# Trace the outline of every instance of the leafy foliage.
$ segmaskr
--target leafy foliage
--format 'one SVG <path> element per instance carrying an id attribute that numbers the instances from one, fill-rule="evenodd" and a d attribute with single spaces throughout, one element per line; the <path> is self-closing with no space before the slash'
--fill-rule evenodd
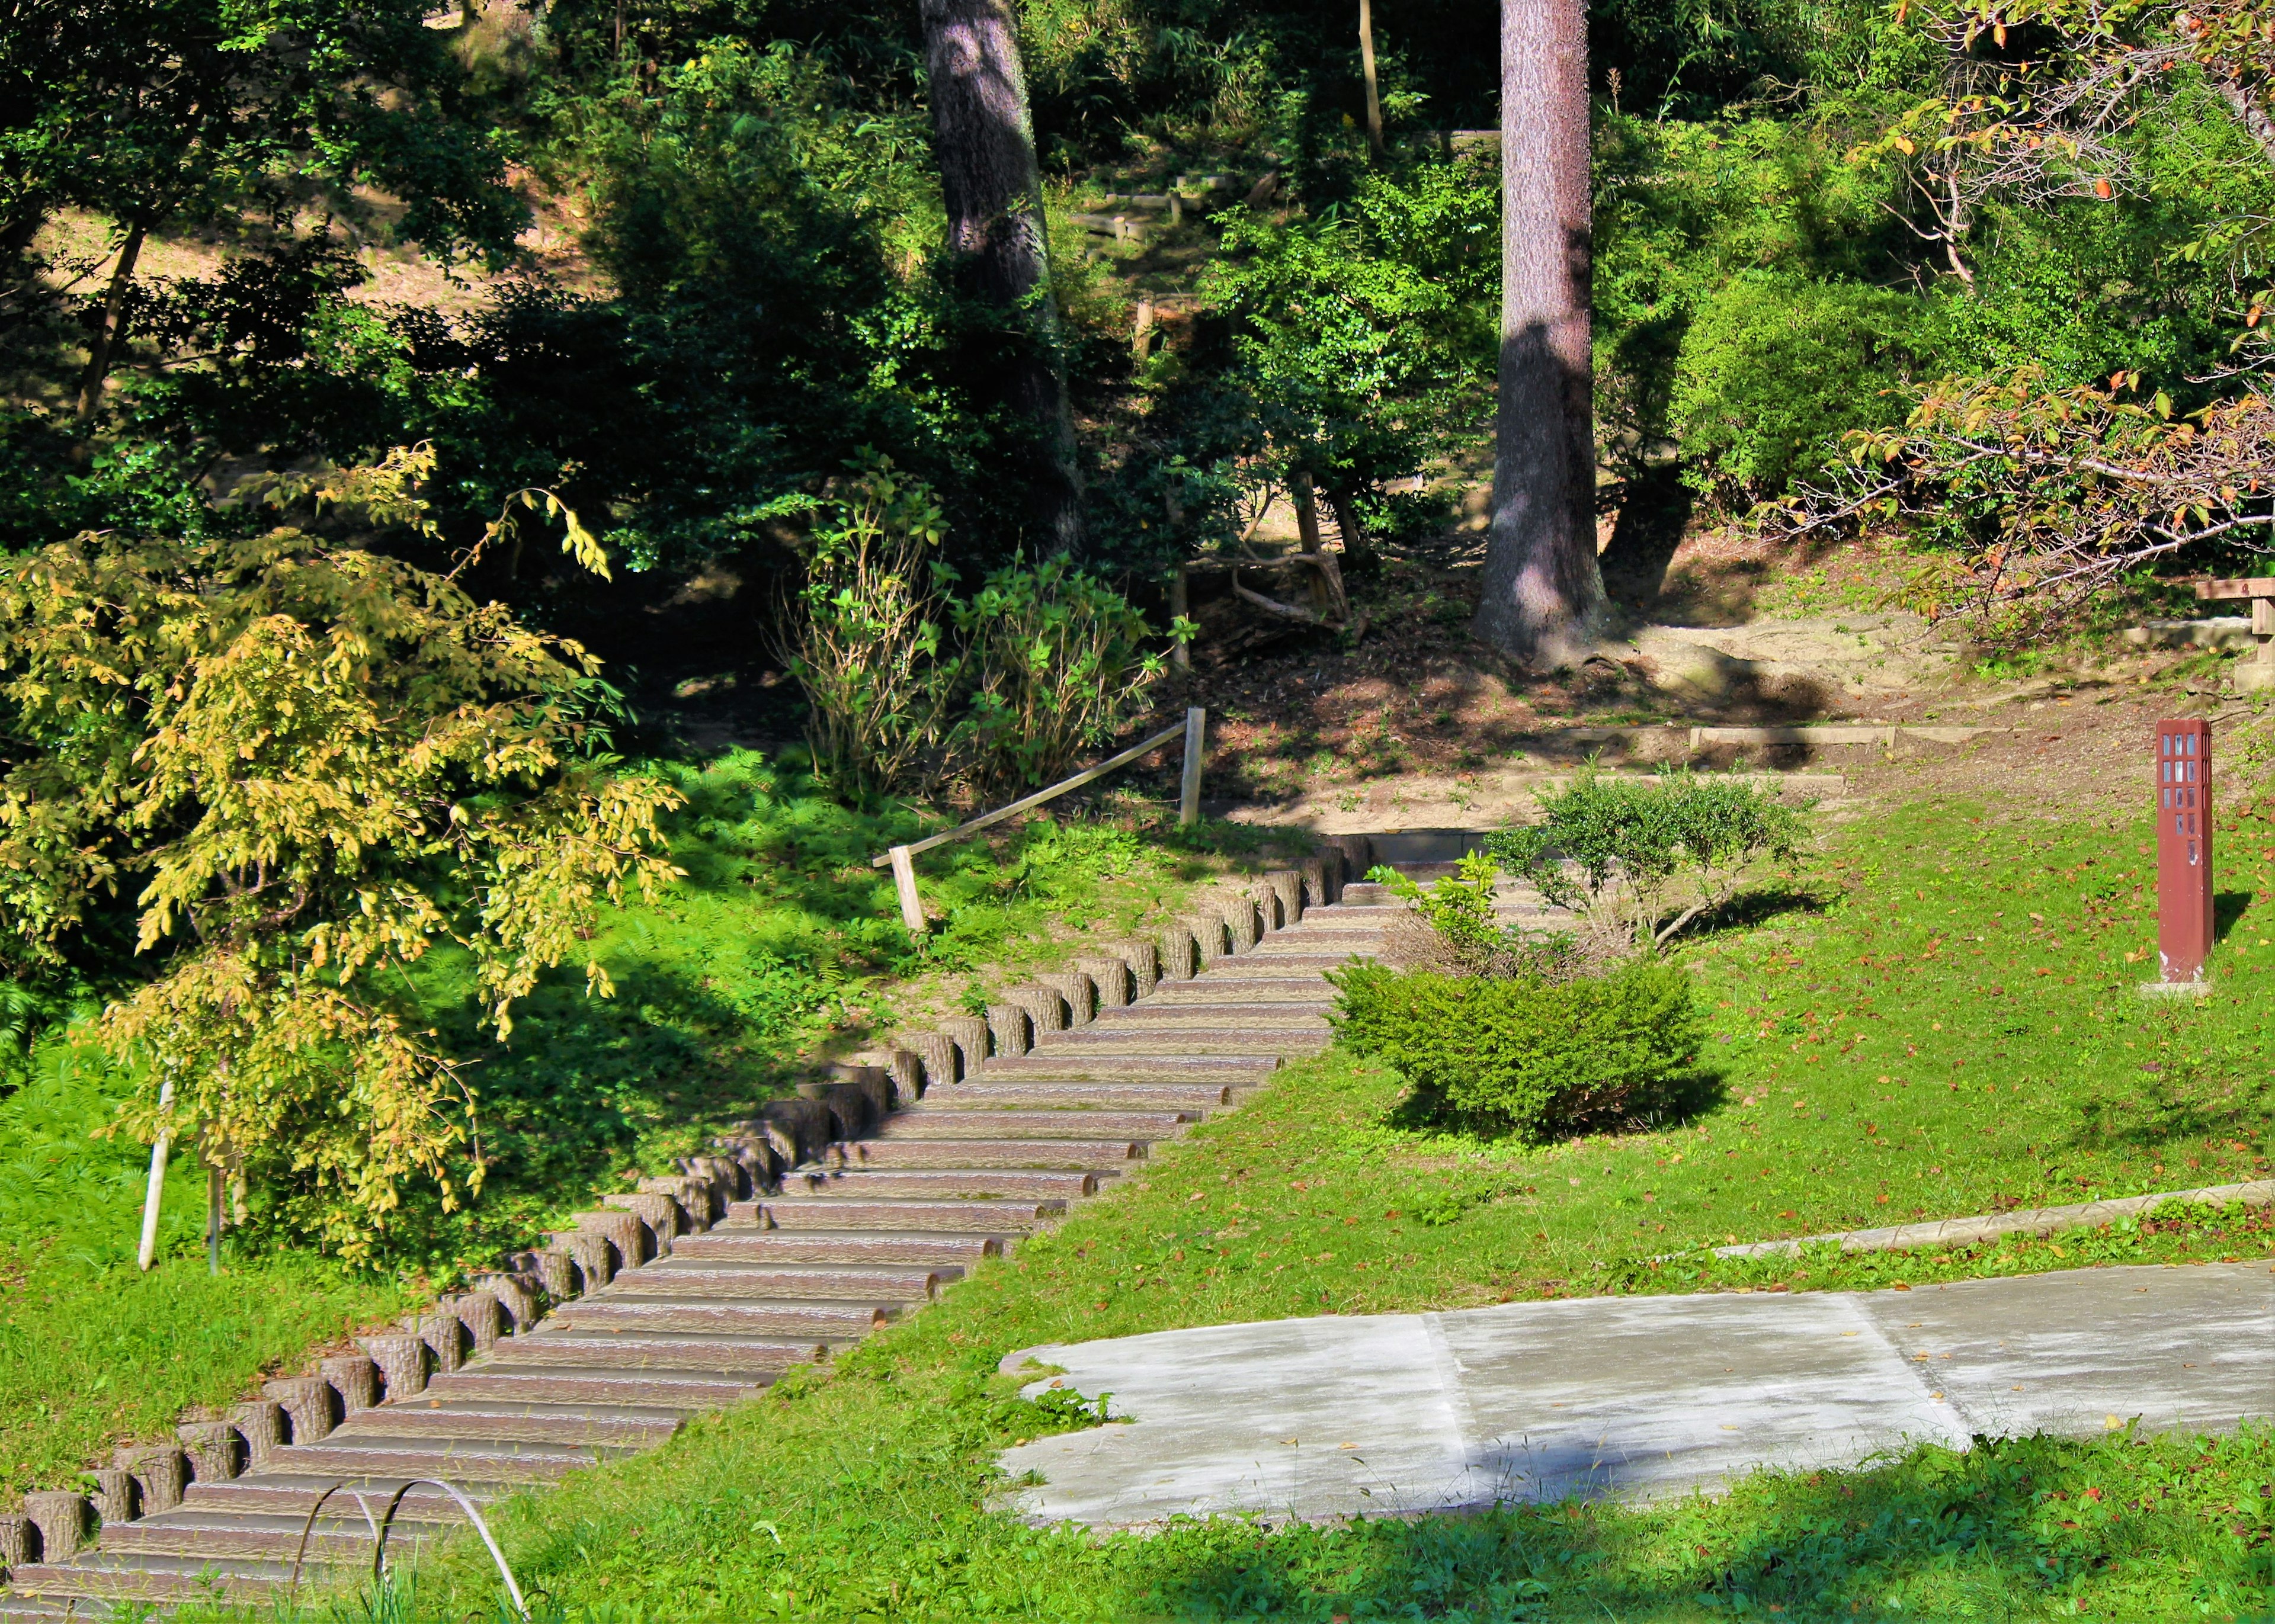
<path id="1" fill-rule="evenodd" d="M 1032 566 L 1013 565 L 992 573 L 975 594 L 955 607 L 958 628 L 967 640 L 974 689 L 954 741 L 959 759 L 986 792 L 1039 787 L 1065 775 L 1083 752 L 1107 743 L 1143 711 L 1147 694 L 1166 668 L 1160 656 L 1145 647 L 1149 630 L 1142 616 L 1107 583 L 1055 555 Z"/>
<path id="2" fill-rule="evenodd" d="M 896 788 L 919 786 L 941 767 L 938 752 L 963 662 L 942 646 L 952 572 L 933 556 L 942 534 L 941 512 L 928 488 L 896 473 L 888 459 L 880 458 L 843 482 L 810 535 L 803 583 L 784 622 L 785 665 L 805 689 L 810 708 L 807 732 L 814 760 L 841 793 L 865 803 Z"/>
<path id="3" fill-rule="evenodd" d="M 1909 404 L 1898 391 L 1924 353 L 1934 354 L 1933 311 L 1916 299 L 1866 286 L 1756 271 L 1736 276 L 1707 298 L 1690 321 L 1675 370 L 1669 415 L 1686 457 L 1685 480 L 1705 490 L 1737 493 L 1742 503 L 1781 491 L 1796 476 L 1812 474 L 1835 456 L 1843 433 L 1900 421 Z"/>
<path id="4" fill-rule="evenodd" d="M 1925 394 L 1901 426 L 1850 431 L 1846 465 L 1762 517 L 1771 530 L 1795 535 L 1862 523 L 1909 522 L 1949 548 L 1951 561 L 1934 608 L 1971 615 L 1987 642 L 2017 641 L 2073 624 L 2093 596 L 2144 566 L 2182 556 L 2212 561 L 2275 551 L 2275 491 L 2266 480 L 2271 450 L 2275 450 L 2275 408 L 2256 390 L 2183 414 L 2161 390 L 2144 401 L 2128 394 L 2138 375 L 2120 375 L 2107 387 L 2052 388 L 2035 368 L 2003 376 L 1945 380 Z"/>
<path id="5" fill-rule="evenodd" d="M 1614 782 L 1587 772 L 1563 791 L 1541 792 L 1542 822 L 1488 836 L 1486 850 L 1538 888 L 1550 903 L 1578 909 L 1586 932 L 1602 949 L 1622 953 L 1660 948 L 1689 925 L 1727 903 L 1763 864 L 1795 862 L 1807 828 L 1801 814 L 1783 803 L 1773 789 L 1683 772 L 1645 784 Z"/>
<path id="6" fill-rule="evenodd" d="M 1690 1082 L 1704 1039 L 1688 974 L 1669 965 L 1639 962 L 1562 983 L 1395 971 L 1378 963 L 1356 962 L 1335 974 L 1337 1043 L 1355 1055 L 1379 1059 L 1403 1077 L 1412 1090 L 1410 1110 L 1419 1120 L 1449 1119 L 1481 1133 L 1537 1140 L 1656 1114 Z"/>
<path id="7" fill-rule="evenodd" d="M 0 580 L 0 692 L 11 742 L 0 789 L 0 849 L 11 878 L 0 900 L 7 957 L 20 969 L 57 963 L 123 888 L 135 887 L 134 948 L 164 967 L 104 1014 L 102 1042 L 141 1083 L 118 1128 L 199 1144 L 201 1158 L 289 1188 L 298 1223 L 350 1257 L 363 1257 L 413 1175 L 441 1181 L 446 1207 L 481 1178 L 479 1156 L 457 1171 L 472 1094 L 455 1065 L 407 1023 L 387 978 L 446 939 L 463 949 L 485 1017 L 503 1033 L 544 968 L 583 956 L 590 990 L 608 993 L 607 974 L 580 947 L 600 905 L 665 882 L 654 820 L 678 797 L 656 780 L 617 774 L 583 749 L 578 695 L 593 664 L 577 646 L 522 628 L 498 605 L 479 606 L 449 578 L 288 528 L 246 539 L 182 543 L 92 535 L 24 556 Z M 323 495 L 403 518 L 399 468 L 329 487 Z"/>
<path id="8" fill-rule="evenodd" d="M 1462 857 L 1455 874 L 1439 877 L 1428 888 L 1394 868 L 1378 865 L 1366 878 L 1387 886 L 1413 907 L 1413 920 L 1395 920 L 1385 940 L 1386 956 L 1403 968 L 1436 970 L 1455 974 L 1562 979 L 1578 968 L 1577 945 L 1570 934 L 1558 930 L 1531 932 L 1498 923 L 1493 902 L 1501 866 L 1495 858 L 1479 851 Z"/>

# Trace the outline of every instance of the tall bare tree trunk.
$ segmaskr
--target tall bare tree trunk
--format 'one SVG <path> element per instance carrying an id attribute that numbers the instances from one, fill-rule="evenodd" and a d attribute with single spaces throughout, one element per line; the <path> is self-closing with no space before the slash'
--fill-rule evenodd
<path id="1" fill-rule="evenodd" d="M 1048 272 L 1046 224 L 1029 102 L 1009 0 L 921 0 L 930 99 L 951 250 L 967 290 L 1000 308 L 1019 313 L 1026 334 L 1006 381 L 1014 405 L 1033 422 L 1043 454 L 1033 492 L 1037 521 L 1046 545 L 1061 549 L 1077 548 L 1082 538 L 1081 492 L 1075 436 Z"/>
<path id="2" fill-rule="evenodd" d="M 124 338 L 126 319 L 125 302 L 147 229 L 138 221 L 131 225 L 123 243 L 106 293 L 104 306 L 89 342 L 88 359 L 81 379 L 76 407 L 77 419 L 83 423 L 92 419 L 100 406 L 103 388 L 117 347 Z"/>
<path id="3" fill-rule="evenodd" d="M 1375 55 L 1371 0 L 1359 0 L 1359 29 L 1362 66 L 1364 83 L 1366 122 L 1371 149 L 1379 157 L 1384 153 L 1385 146 Z"/>
<path id="4" fill-rule="evenodd" d="M 1591 650 L 1607 612 L 1595 543 L 1590 297 L 1591 224 L 1585 0 L 1502 0 L 1503 293 L 1493 513 L 1476 631 L 1491 645 L 1525 666 L 1545 671 L 1579 664 Z"/>

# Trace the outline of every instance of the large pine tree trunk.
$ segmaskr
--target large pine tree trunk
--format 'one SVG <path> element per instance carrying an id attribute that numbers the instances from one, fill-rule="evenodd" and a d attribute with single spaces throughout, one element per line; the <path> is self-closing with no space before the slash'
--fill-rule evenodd
<path id="1" fill-rule="evenodd" d="M 1592 648 L 1607 611 L 1595 546 L 1590 299 L 1591 249 L 1590 147 L 1585 0 L 1502 0 L 1503 292 L 1493 516 L 1476 630 L 1491 645 L 1529 668 L 1546 670 L 1578 665 Z"/>
<path id="2" fill-rule="evenodd" d="M 930 98 L 951 249 L 965 291 L 1009 313 L 1024 332 L 1004 381 L 1013 404 L 1034 426 L 1041 457 L 1035 481 L 1035 510 L 1042 540 L 1051 548 L 1073 548 L 1081 540 L 1081 496 L 1073 425 L 1049 284 L 1046 226 L 1028 98 L 1009 0 L 921 0 Z"/>

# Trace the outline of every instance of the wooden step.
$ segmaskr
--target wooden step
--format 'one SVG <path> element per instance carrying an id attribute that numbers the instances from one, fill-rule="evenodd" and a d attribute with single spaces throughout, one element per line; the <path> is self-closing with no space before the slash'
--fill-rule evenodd
<path id="1" fill-rule="evenodd" d="M 103 1560 L 99 1552 L 87 1552 L 65 1565 L 31 1564 L 11 1570 L 9 1583 L 16 1596 L 42 1598 L 91 1598 L 99 1602 L 196 1605 L 223 1601 L 255 1601 L 284 1590 L 290 1582 L 290 1561 L 257 1562 L 196 1557 L 124 1557 L 114 1562 Z M 83 1619 L 112 1616 L 109 1609 L 98 1613 L 81 1608 L 62 1615 Z"/>
<path id="2" fill-rule="evenodd" d="M 1096 1195 L 1103 1175 L 1094 1171 L 926 1169 L 841 1170 L 802 1169 L 784 1177 L 784 1193 L 812 1199 L 873 1199 L 954 1197 L 995 1200 L 1014 1197 L 1062 1201 Z"/>
<path id="3" fill-rule="evenodd" d="M 972 1082 L 927 1090 L 920 1108 L 928 1112 L 991 1111 L 1021 1107 L 1076 1111 L 1100 1109 L 1174 1109 L 1202 1113 L 1231 1106 L 1237 1091 L 1228 1084 L 1212 1083 L 1158 1084 L 1087 1081 Z"/>
<path id="4" fill-rule="evenodd" d="M 306 1518 L 269 1517 L 258 1519 L 176 1521 L 169 1516 L 102 1528 L 100 1550 L 108 1555 L 178 1557 L 291 1563 L 300 1549 Z M 351 1523 L 324 1518 L 306 1534 L 309 1563 L 360 1563 L 367 1567 L 375 1544 L 372 1530 L 359 1515 Z M 446 1536 L 449 1530 L 432 1523 L 390 1526 L 387 1548 L 390 1561 L 408 1559 L 420 1545 Z"/>
<path id="5" fill-rule="evenodd" d="M 556 1310 L 553 1318 L 565 1326 L 583 1330 L 648 1333 L 689 1332 L 856 1340 L 897 1316 L 903 1305 L 895 1302 L 781 1301 L 747 1303 L 655 1303 L 618 1302 L 603 1296 L 577 1300 Z"/>
<path id="6" fill-rule="evenodd" d="M 807 1197 L 793 1190 L 782 1195 L 729 1204 L 728 1225 L 749 1224 L 763 1233 L 839 1231 L 853 1228 L 898 1233 L 962 1232 L 1001 1235 L 1025 1233 L 1064 1215 L 1065 1200 L 987 1200 L 958 1198 L 868 1199 L 849 1195 Z"/>
<path id="7" fill-rule="evenodd" d="M 1145 1142 L 1135 1139 L 1020 1138 L 909 1138 L 855 1141 L 844 1146 L 849 1166 L 861 1170 L 1028 1168 L 1114 1170 L 1145 1158 Z"/>
<path id="8" fill-rule="evenodd" d="M 1260 1081 L 1281 1064 L 1277 1055 L 1206 1056 L 1165 1054 L 1093 1054 L 1054 1051 L 1017 1057 L 992 1057 L 984 1063 L 976 1080 L 982 1082 L 1048 1080 L 1054 1081 L 1215 1082 L 1236 1085 Z"/>
<path id="9" fill-rule="evenodd" d="M 185 1492 L 184 1507 L 190 1511 L 218 1514 L 275 1514 L 290 1516 L 297 1528 L 333 1479 L 319 1477 L 305 1478 L 262 1474 L 231 1480 L 191 1484 Z M 412 1486 L 397 1508 L 397 1522 L 465 1523 L 464 1511 L 442 1491 L 431 1486 Z M 479 1505 L 510 1491 L 512 1485 L 458 1475 L 450 1482 Z M 362 1490 L 367 1501 L 376 1495 L 382 1504 L 403 1485 L 404 1478 L 358 1478 L 350 1485 Z M 324 1518 L 344 1507 L 343 1517 L 362 1523 L 353 1499 L 344 1491 L 325 1503 Z"/>
<path id="10" fill-rule="evenodd" d="M 1247 1057 L 1310 1053 L 1324 1047 L 1332 1040 L 1333 1031 L 1323 1024 L 1316 1031 L 1255 1031 L 1223 1027 L 1175 1029 L 1101 1030 L 1094 1026 L 1047 1036 L 1033 1053 L 1046 1058 L 1069 1054 L 1087 1056 L 1098 1054 Z"/>
<path id="11" fill-rule="evenodd" d="M 463 1477 L 490 1483 L 522 1484 L 554 1482 L 571 1472 L 597 1463 L 603 1456 L 594 1449 L 528 1443 L 487 1445 L 451 1442 L 424 1445 L 379 1439 L 334 1444 L 329 1438 L 320 1443 L 289 1446 L 270 1459 L 271 1472 L 330 1479 L 364 1477 L 441 1478 L 457 1484 Z"/>
<path id="12" fill-rule="evenodd" d="M 827 1345 L 820 1337 L 769 1339 L 757 1336 L 678 1338 L 615 1333 L 574 1334 L 565 1326 L 550 1322 L 540 1332 L 500 1341 L 485 1358 L 467 1368 L 468 1375 L 535 1370 L 635 1373 L 700 1373 L 707 1376 L 768 1379 L 796 1365 L 812 1363 L 826 1356 Z"/>
<path id="13" fill-rule="evenodd" d="M 982 1258 L 1003 1255 L 1003 1239 L 986 1235 L 876 1233 L 858 1229 L 809 1233 L 791 1233 L 722 1226 L 702 1234 L 676 1239 L 672 1255 L 674 1260 L 828 1265 L 831 1264 L 968 1268 Z"/>
<path id="14" fill-rule="evenodd" d="M 1101 1013 L 1091 1025 L 1077 1031 L 1117 1034 L 1124 1032 L 1169 1032 L 1185 1029 L 1223 1030 L 1227 1024 L 1227 1014 L 1216 1006 L 1183 1007 L 1161 1005 L 1150 997 L 1145 1002 Z M 1336 1007 L 1322 984 L 1322 996 L 1311 1001 L 1284 1001 L 1252 1007 L 1241 1013 L 1235 1030 L 1259 1033 L 1296 1033 L 1329 1030 L 1326 1018 Z M 1191 982 L 1164 984 L 1168 986 L 1191 986 Z"/>
<path id="15" fill-rule="evenodd" d="M 703 1298 L 711 1300 L 781 1299 L 922 1302 L 934 1298 L 942 1285 L 962 1276 L 956 1265 L 930 1269 L 857 1265 L 710 1262 L 681 1258 L 676 1251 L 672 1258 L 617 1277 L 605 1291 L 586 1300 L 596 1303 L 631 1300 Z"/>
<path id="16" fill-rule="evenodd" d="M 880 1139 L 1047 1139 L 1103 1138 L 1107 1136 L 1152 1141 L 1169 1138 L 1201 1118 L 1198 1112 L 1156 1112 L 1046 1110 L 1031 1112 L 988 1111 L 924 1104 L 892 1115 L 883 1126 Z"/>
<path id="17" fill-rule="evenodd" d="M 656 1373 L 588 1371 L 560 1374 L 480 1367 L 431 1379 L 420 1398 L 435 1394 L 446 1401 L 470 1401 L 481 1404 L 533 1403 L 666 1409 L 688 1414 L 728 1408 L 764 1392 L 772 1376 L 750 1380 L 706 1379 L 684 1372 Z"/>
<path id="18" fill-rule="evenodd" d="M 1300 971 L 1283 977 L 1249 973 L 1244 969 L 1237 974 L 1205 971 L 1191 980 L 1163 983 L 1153 996 L 1164 1008 L 1190 1009 L 1206 1007 L 1220 1016 L 1236 1018 L 1239 1013 L 1257 1006 L 1298 1006 L 1312 1009 L 1332 1009 L 1334 991 L 1315 971 Z"/>
<path id="19" fill-rule="evenodd" d="M 380 1440 L 414 1440 L 423 1446 L 437 1439 L 468 1440 L 480 1444 L 547 1443 L 626 1451 L 656 1446 L 668 1440 L 681 1426 L 676 1418 L 611 1417 L 576 1412 L 533 1413 L 523 1408 L 492 1409 L 447 1407 L 423 1395 L 403 1403 L 383 1405 L 351 1416 L 323 1440 L 323 1446 L 372 1446 Z"/>

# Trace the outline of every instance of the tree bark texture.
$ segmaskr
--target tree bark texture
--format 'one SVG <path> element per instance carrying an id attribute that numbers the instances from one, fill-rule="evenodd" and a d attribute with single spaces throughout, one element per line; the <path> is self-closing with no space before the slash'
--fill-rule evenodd
<path id="1" fill-rule="evenodd" d="M 1074 549 L 1081 540 L 1081 494 L 1073 426 L 1049 277 L 1046 224 L 1029 102 L 1010 0 L 921 0 L 929 94 L 951 253 L 965 291 L 1005 311 L 1017 313 L 1024 336 L 1005 381 L 1011 404 L 1034 424 L 1042 460 L 1034 483 L 1036 518 L 1047 548 Z"/>
<path id="2" fill-rule="evenodd" d="M 1576 666 L 1591 653 L 1608 611 L 1596 554 L 1590 301 L 1591 222 L 1585 0 L 1502 0 L 1503 294 L 1493 520 L 1476 630 L 1488 643 L 1523 665 L 1542 671 Z"/>
<path id="3" fill-rule="evenodd" d="M 1363 77 L 1364 82 L 1366 124 L 1371 150 L 1379 157 L 1385 152 L 1385 142 L 1375 55 L 1371 0 L 1359 0 L 1359 29 Z"/>
<path id="4" fill-rule="evenodd" d="M 125 337 L 126 300 L 147 230 L 139 221 L 131 225 L 121 246 L 107 291 L 104 305 L 89 341 L 88 359 L 81 379 L 76 407 L 77 419 L 84 424 L 94 417 L 101 405 L 104 385 L 117 349 Z"/>

